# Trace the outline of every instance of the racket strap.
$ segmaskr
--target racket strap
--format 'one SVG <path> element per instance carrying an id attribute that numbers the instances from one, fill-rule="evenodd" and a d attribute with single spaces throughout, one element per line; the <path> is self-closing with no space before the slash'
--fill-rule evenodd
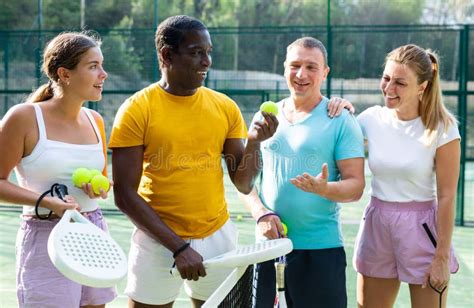
<path id="1" fill-rule="evenodd" d="M 54 198 L 54 194 L 62 200 L 64 201 L 65 194 L 66 196 L 68 192 L 67 190 L 67 186 L 60 184 L 56 183 L 51 186 L 51 188 L 40 195 L 35 204 L 35 213 L 37 218 L 41 220 L 49 220 L 53 212 L 51 210 L 46 216 L 42 215 L 39 214 L 39 210 L 38 209 L 41 201 L 49 194 Z"/>

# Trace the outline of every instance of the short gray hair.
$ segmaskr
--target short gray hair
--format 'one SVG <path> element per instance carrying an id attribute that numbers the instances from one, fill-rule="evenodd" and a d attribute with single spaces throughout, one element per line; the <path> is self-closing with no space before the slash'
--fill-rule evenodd
<path id="1" fill-rule="evenodd" d="M 316 48 L 320 50 L 323 55 L 325 67 L 326 66 L 327 68 L 328 64 L 327 55 L 327 51 L 325 47 L 322 42 L 315 38 L 311 37 L 303 37 L 296 40 L 290 44 L 287 48 L 287 55 L 292 48 L 297 46 L 307 48 Z"/>

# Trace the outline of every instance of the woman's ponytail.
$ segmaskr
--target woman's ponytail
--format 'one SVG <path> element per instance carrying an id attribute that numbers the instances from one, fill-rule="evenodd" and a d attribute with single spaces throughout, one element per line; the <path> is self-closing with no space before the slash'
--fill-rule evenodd
<path id="1" fill-rule="evenodd" d="M 35 102 L 39 102 L 47 100 L 53 97 L 54 93 L 53 84 L 51 80 L 46 84 L 42 85 L 31 94 L 28 97 L 26 101 L 34 103 Z"/>

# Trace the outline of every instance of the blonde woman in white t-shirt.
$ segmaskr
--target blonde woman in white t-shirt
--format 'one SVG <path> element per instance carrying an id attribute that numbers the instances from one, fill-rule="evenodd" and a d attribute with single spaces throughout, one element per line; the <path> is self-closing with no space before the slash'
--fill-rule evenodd
<path id="1" fill-rule="evenodd" d="M 87 101 L 97 101 L 101 99 L 104 81 L 108 76 L 103 67 L 103 58 L 98 39 L 81 33 L 68 32 L 60 34 L 51 40 L 44 50 L 43 71 L 49 79 L 48 83 L 42 86 L 29 97 L 26 103 L 16 105 L 9 110 L 2 120 L 0 128 L 0 200 L 23 206 L 22 221 L 17 237 L 16 249 L 17 293 L 19 307 L 103 307 L 117 296 L 114 288 L 92 288 L 80 285 L 64 277 L 52 264 L 47 253 L 47 242 L 49 234 L 66 209 L 78 209 L 87 218 L 105 231 L 107 227 L 97 202 L 98 197 L 106 198 L 108 193 L 102 190 L 100 196 L 93 193 L 90 184 L 83 184 L 81 189 L 71 184 L 71 175 L 76 168 L 82 167 L 98 169 L 106 175 L 105 136 L 103 120 L 98 113 L 82 106 Z M 69 193 L 64 202 L 59 198 L 51 196 L 39 197 L 42 193 L 50 189 L 56 183 L 67 185 Z M 15 171 L 18 184 L 8 180 L 11 170 Z"/>
<path id="2" fill-rule="evenodd" d="M 384 72 L 380 83 L 385 105 L 372 107 L 359 114 L 358 119 L 368 143 L 368 155 L 369 167 L 373 176 L 371 186 L 371 199 L 365 211 L 356 241 L 353 264 L 358 273 L 357 299 L 359 307 L 393 307 L 402 281 L 409 284 L 412 307 L 445 307 L 450 274 L 458 271 L 458 264 L 454 256 L 451 243 L 454 224 L 456 194 L 460 162 L 460 137 L 456 121 L 443 104 L 439 80 L 439 62 L 435 53 L 415 45 L 404 45 L 387 54 Z M 330 106 L 329 115 L 336 115 L 341 107 L 353 107 L 345 101 Z"/>

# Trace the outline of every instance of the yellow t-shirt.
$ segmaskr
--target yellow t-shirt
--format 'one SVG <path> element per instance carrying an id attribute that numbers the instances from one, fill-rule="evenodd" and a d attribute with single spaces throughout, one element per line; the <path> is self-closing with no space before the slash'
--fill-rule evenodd
<path id="1" fill-rule="evenodd" d="M 193 96 L 177 96 L 169 94 L 157 84 L 153 84 L 135 94 L 122 104 L 117 113 L 112 130 L 109 144 L 109 148 L 144 146 L 143 172 L 138 192 L 160 217 L 175 233 L 184 238 L 203 238 L 218 230 L 229 218 L 224 192 L 222 161 L 221 157 L 226 139 L 246 138 L 247 130 L 241 113 L 236 103 L 225 95 L 201 86 Z"/>

